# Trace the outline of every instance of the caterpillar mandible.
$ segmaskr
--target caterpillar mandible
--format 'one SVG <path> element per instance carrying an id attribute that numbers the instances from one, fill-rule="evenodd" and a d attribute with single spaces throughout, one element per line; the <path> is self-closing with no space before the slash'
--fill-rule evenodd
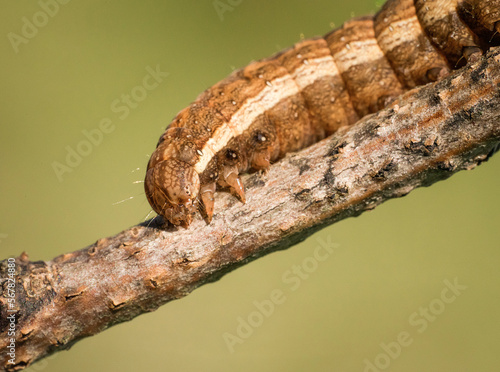
<path id="1" fill-rule="evenodd" d="M 194 102 L 177 114 L 161 137 L 148 163 L 145 181 L 145 194 L 154 211 L 175 225 L 189 226 L 198 209 L 209 224 L 214 212 L 214 196 L 217 186 L 228 189 L 245 203 L 244 187 L 239 175 L 250 170 L 264 170 L 288 153 L 307 147 L 333 133 L 341 127 L 351 125 L 364 116 L 381 109 L 406 90 L 438 80 L 480 56 L 490 47 L 500 45 L 500 0 L 389 0 L 376 15 L 353 19 L 322 37 L 303 40 L 269 58 L 254 62 L 234 72 L 225 79 L 204 91 Z"/>

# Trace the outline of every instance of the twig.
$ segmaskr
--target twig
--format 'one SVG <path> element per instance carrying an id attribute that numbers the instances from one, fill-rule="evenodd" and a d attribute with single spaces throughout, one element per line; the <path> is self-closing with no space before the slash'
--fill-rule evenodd
<path id="1" fill-rule="evenodd" d="M 217 280 L 227 272 L 273 251 L 290 247 L 325 226 L 375 207 L 390 198 L 404 196 L 417 187 L 429 185 L 464 169 L 471 169 L 491 156 L 500 141 L 500 52 L 498 48 L 475 64 L 459 71 L 440 82 L 415 89 L 402 96 L 387 109 L 363 119 L 351 128 L 344 128 L 333 136 L 298 153 L 292 154 L 271 167 L 267 174 L 257 173 L 245 176 L 247 203 L 243 204 L 227 193 L 217 193 L 215 218 L 209 226 L 199 218 L 187 229 L 162 226 L 158 220 L 132 227 L 113 237 L 101 239 L 87 248 L 60 256 L 48 262 L 30 262 L 24 253 L 15 262 L 16 323 L 14 364 L 9 363 L 9 342 L 8 271 L 8 260 L 0 262 L 0 281 L 4 292 L 0 300 L 0 369 L 19 370 L 53 352 L 67 348 L 80 339 L 96 334 L 111 326 L 131 319 L 145 312 L 154 310 L 166 302 L 183 297 L 199 286 Z"/>

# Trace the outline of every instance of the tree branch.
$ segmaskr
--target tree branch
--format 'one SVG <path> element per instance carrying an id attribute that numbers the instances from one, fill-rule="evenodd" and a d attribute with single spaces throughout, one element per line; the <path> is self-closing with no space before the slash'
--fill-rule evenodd
<path id="1" fill-rule="evenodd" d="M 183 297 L 199 286 L 216 280 L 231 270 L 273 251 L 290 247 L 325 226 L 371 209 L 390 198 L 404 196 L 417 187 L 429 185 L 464 169 L 472 169 L 490 156 L 500 141 L 500 47 L 484 58 L 441 81 L 408 92 L 386 109 L 363 119 L 353 127 L 344 128 L 334 135 L 298 153 L 292 154 L 271 167 L 267 174 L 257 173 L 245 176 L 247 203 L 243 205 L 228 193 L 217 193 L 215 218 L 209 226 L 199 218 L 187 229 L 171 227 L 163 228 L 159 219 L 127 229 L 115 236 L 101 239 L 87 248 L 60 256 L 48 262 L 30 262 L 24 253 L 15 260 L 14 281 L 9 281 L 9 260 L 0 262 L 0 282 L 4 291 L 0 301 L 0 369 L 19 370 L 50 353 L 67 348 L 80 339 L 98 333 L 111 326 L 131 319 L 145 312 L 152 311 L 166 302 Z M 15 364 L 9 363 L 10 317 L 15 313 Z M 8 303 L 11 288 L 15 290 L 15 303 Z"/>

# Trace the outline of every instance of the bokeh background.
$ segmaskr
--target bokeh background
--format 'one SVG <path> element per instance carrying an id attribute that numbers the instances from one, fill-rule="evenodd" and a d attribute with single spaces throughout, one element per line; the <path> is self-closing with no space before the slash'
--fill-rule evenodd
<path id="1" fill-rule="evenodd" d="M 476 169 L 386 203 L 375 210 L 330 226 L 298 245 L 260 259 L 225 276 L 219 282 L 201 287 L 185 298 L 77 343 L 72 349 L 35 364 L 27 371 L 330 371 L 498 371 L 500 363 L 500 274 L 499 223 L 500 158 L 500 154 Z M 265 57 L 305 37 L 324 34 L 350 17 L 375 12 L 381 4 L 373 1 L 221 0 L 69 1 L 45 18 L 39 12 L 52 1 L 1 1 L 0 22 L 0 115 L 1 119 L 0 142 L 0 259 L 27 252 L 31 260 L 45 260 L 76 250 L 144 220 L 150 211 L 141 184 L 148 157 L 169 120 L 203 90 L 251 60 Z M 265 301 L 275 288 L 284 292 L 286 299 L 250 336 L 231 350 L 222 337 L 227 333 L 237 336 L 238 318 L 247 319 L 256 309 L 254 302 Z M 107 117 L 115 128 L 76 165 L 58 177 L 53 168 L 54 161 L 65 165 L 68 149 L 76 150 L 85 138 L 84 131 L 93 131 Z M 282 278 L 294 265 L 302 265 L 319 245 L 318 238 L 335 243 L 335 252 L 317 266 L 294 292 Z M 149 66 L 155 70 L 157 65 L 169 75 L 125 116 L 122 96 L 141 84 Z M 447 281 L 455 281 L 468 288 L 443 308 L 439 299 Z M 27 21 L 39 24 L 35 35 L 22 41 L 23 26 Z M 393 343 L 403 331 L 413 341 L 399 350 Z M 436 315 L 426 318 L 418 312 L 430 305 Z"/>

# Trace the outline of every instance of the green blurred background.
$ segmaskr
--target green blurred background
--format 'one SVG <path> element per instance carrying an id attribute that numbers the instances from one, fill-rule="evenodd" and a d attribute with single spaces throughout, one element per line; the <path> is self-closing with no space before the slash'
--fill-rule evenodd
<path id="1" fill-rule="evenodd" d="M 500 155 L 473 171 L 460 173 L 429 188 L 418 189 L 405 198 L 389 201 L 370 213 L 333 225 L 293 248 L 264 257 L 228 275 L 216 283 L 202 287 L 185 298 L 77 343 L 73 348 L 32 366 L 28 371 L 164 371 L 376 371 L 499 371 L 500 258 L 498 221 L 500 178 Z M 76 250 L 142 221 L 150 211 L 141 184 L 148 157 L 169 120 L 206 88 L 253 59 L 265 57 L 305 37 L 323 34 L 352 16 L 375 12 L 380 4 L 373 1 L 252 1 L 248 0 L 122 1 L 74 0 L 60 6 L 55 16 L 44 19 L 41 4 L 35 1 L 2 1 L 0 17 L 1 130 L 0 259 L 27 252 L 32 260 L 48 260 L 59 254 Z M 275 288 L 283 291 L 287 299 L 231 353 L 222 336 L 226 333 L 237 335 L 238 317 L 246 319 Z M 65 163 L 68 147 L 75 150 L 86 137 L 82 131 L 93 131 L 105 117 L 111 120 L 114 129 L 82 159 L 80 164 L 58 178 L 52 166 L 54 162 Z M 292 266 L 304 263 L 318 245 L 318 237 L 336 243 L 336 250 L 293 291 L 281 278 Z M 170 74 L 126 115 L 110 106 L 141 83 L 148 67 L 157 68 Z M 455 280 L 469 288 L 443 309 L 439 298 L 447 280 Z M 409 322 L 411 314 L 431 305 L 437 314 L 424 331 Z M 11 32 L 22 37 L 24 18 L 40 25 L 36 35 L 13 48 Z M 408 332 L 413 343 L 398 350 L 393 343 L 401 332 Z M 393 347 L 384 352 L 383 344 Z"/>

